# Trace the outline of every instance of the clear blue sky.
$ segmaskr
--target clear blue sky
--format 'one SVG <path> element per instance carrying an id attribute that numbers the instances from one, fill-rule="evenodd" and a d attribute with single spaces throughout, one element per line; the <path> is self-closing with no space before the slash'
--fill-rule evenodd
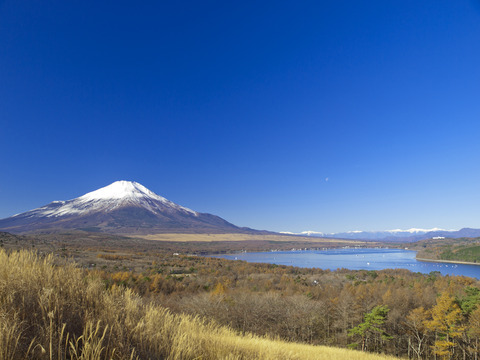
<path id="1" fill-rule="evenodd" d="M 119 180 L 134 180 L 174 202 L 202 212 L 210 212 L 241 226 L 278 231 L 315 230 L 329 232 L 419 227 L 440 227 L 450 229 L 480 226 L 480 0 L 264 1 L 24 1 L 0 1 L 0 219 L 53 201 L 70 199 Z"/>

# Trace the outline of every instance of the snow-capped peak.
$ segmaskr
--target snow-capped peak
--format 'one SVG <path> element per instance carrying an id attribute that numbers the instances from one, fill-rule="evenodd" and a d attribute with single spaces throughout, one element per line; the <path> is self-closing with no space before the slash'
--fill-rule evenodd
<path id="1" fill-rule="evenodd" d="M 88 193 L 78 198 L 78 200 L 90 201 L 101 200 L 119 199 L 128 198 L 151 198 L 160 201 L 166 200 L 166 199 L 154 193 L 142 185 L 136 182 L 130 181 L 117 181 L 109 185 L 94 191 Z"/>
<path id="2" fill-rule="evenodd" d="M 425 233 L 437 231 L 455 231 L 453 230 L 449 230 L 438 228 L 425 229 L 413 228 L 412 228 L 404 230 L 402 229 L 387 230 L 384 232 L 399 233 L 399 232 L 406 233 L 413 233 L 411 234 L 418 233 Z"/>
<path id="3" fill-rule="evenodd" d="M 323 236 L 324 234 L 323 232 L 313 231 L 302 231 L 301 234 L 304 235 L 310 236 L 315 235 Z"/>
<path id="4" fill-rule="evenodd" d="M 376 231 L 368 231 L 358 230 L 335 233 L 325 233 L 314 231 L 303 231 L 299 233 L 289 233 L 289 234 L 310 236 L 317 237 L 329 237 L 333 238 L 356 239 L 372 239 L 399 238 L 403 238 L 413 236 L 419 236 L 424 235 L 429 233 L 442 232 L 453 232 L 457 230 L 447 230 L 439 228 L 424 229 L 416 228 L 411 228 L 409 229 L 399 229 Z"/>
<path id="5" fill-rule="evenodd" d="M 28 216 L 39 216 L 52 217 L 76 215 L 85 215 L 90 213 L 103 212 L 107 212 L 127 206 L 133 206 L 146 209 L 153 213 L 158 214 L 167 211 L 167 212 L 178 211 L 196 216 L 199 214 L 192 210 L 174 203 L 156 194 L 137 182 L 127 181 L 117 181 L 107 186 L 96 190 L 74 199 L 66 201 L 55 201 L 49 204 L 34 210 L 24 213 Z"/>

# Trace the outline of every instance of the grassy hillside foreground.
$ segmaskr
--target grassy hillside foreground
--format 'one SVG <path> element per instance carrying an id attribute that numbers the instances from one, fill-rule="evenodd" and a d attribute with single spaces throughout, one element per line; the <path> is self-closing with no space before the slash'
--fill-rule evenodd
<path id="1" fill-rule="evenodd" d="M 41 258 L 29 251 L 20 251 L 9 254 L 0 249 L 0 359 L 201 359 L 394 359 L 386 356 L 375 355 L 349 350 L 289 343 L 252 335 L 241 336 L 232 330 L 200 318 L 184 315 L 176 315 L 161 307 L 146 303 L 130 290 L 117 287 L 106 290 L 100 279 L 89 276 L 82 270 L 71 264 L 55 267 L 52 256 Z"/>

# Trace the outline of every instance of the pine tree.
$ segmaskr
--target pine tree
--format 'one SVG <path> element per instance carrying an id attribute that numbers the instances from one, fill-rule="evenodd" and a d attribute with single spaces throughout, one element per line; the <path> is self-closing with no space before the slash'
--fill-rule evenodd
<path id="1" fill-rule="evenodd" d="M 368 351 L 369 341 L 373 338 L 376 344 L 378 339 L 382 342 L 386 340 L 390 340 L 392 337 L 387 334 L 381 326 L 384 324 L 387 315 L 389 311 L 388 306 L 380 305 L 373 308 L 371 312 L 367 313 L 364 318 L 364 322 L 355 327 L 349 331 L 349 336 L 355 336 L 360 337 L 361 341 L 361 351 Z M 359 345 L 358 343 L 353 343 L 349 346 L 354 347 Z"/>

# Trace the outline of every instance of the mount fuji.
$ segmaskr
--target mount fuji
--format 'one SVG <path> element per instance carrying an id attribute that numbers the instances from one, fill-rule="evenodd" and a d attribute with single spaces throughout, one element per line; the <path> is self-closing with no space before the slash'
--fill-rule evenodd
<path id="1" fill-rule="evenodd" d="M 44 206 L 0 220 L 0 230 L 15 233 L 50 232 L 63 231 L 69 229 L 104 232 L 118 234 L 141 234 L 174 233 L 247 233 L 258 232 L 251 229 L 238 227 L 217 216 L 206 213 L 200 213 L 174 203 L 156 194 L 137 182 L 125 181 L 117 181 L 107 186 L 74 199 L 65 201 L 54 201 Z"/>

